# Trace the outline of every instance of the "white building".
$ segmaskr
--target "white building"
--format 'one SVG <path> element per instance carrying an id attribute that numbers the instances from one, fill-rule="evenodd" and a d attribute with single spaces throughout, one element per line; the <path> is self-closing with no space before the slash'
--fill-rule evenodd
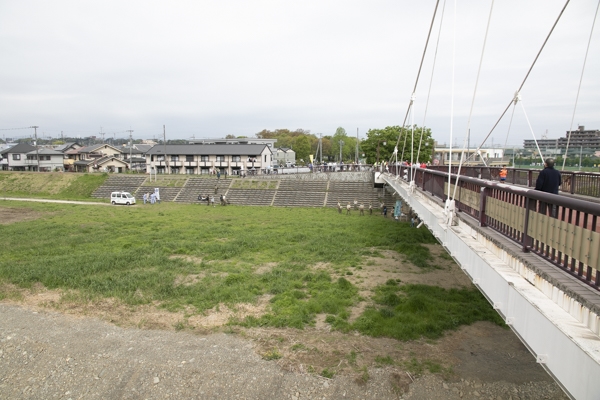
<path id="1" fill-rule="evenodd" d="M 296 164 L 296 155 L 295 151 L 290 148 L 275 148 L 274 158 L 277 165 L 286 167 L 284 166 L 292 165 Z"/>
<path id="2" fill-rule="evenodd" d="M 6 170 L 15 171 L 37 171 L 37 163 L 33 165 L 27 162 L 27 154 L 32 151 L 33 151 L 37 148 L 25 143 L 21 143 L 7 149 L 1 151 L 0 154 L 4 160 L 5 158 L 7 163 L 2 165 L 3 169 L 6 168 Z"/>
<path id="3" fill-rule="evenodd" d="M 463 165 L 483 165 L 484 163 L 489 164 L 489 162 L 500 161 L 504 158 L 504 149 L 500 148 L 484 148 L 477 150 L 477 148 L 452 148 L 451 161 L 450 158 L 450 148 L 446 147 L 436 147 L 433 152 L 432 163 L 435 165 L 443 165 L 454 164 L 458 165 L 462 156 Z"/>
<path id="4" fill-rule="evenodd" d="M 146 173 L 155 172 L 159 174 L 210 174 L 218 171 L 223 174 L 237 175 L 243 172 L 256 173 L 264 173 L 270 171 L 272 167 L 273 155 L 270 147 L 266 144 L 191 144 L 189 145 L 157 145 L 151 148 L 146 154 Z"/>
<path id="5" fill-rule="evenodd" d="M 25 162 L 28 168 L 27 170 L 33 170 L 43 172 L 64 171 L 64 154 L 61 152 L 56 150 L 45 148 L 40 148 L 40 149 L 31 151 L 26 154 Z"/>

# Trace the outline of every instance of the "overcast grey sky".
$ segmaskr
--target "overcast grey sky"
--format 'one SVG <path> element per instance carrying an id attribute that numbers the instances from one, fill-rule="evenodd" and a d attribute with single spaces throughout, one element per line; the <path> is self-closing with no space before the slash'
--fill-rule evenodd
<path id="1" fill-rule="evenodd" d="M 435 4 L 435 0 L 345 1 L 230 1 L 18 1 L 0 0 L 0 133 L 6 137 L 29 137 L 33 130 L 5 130 L 37 124 L 45 137 L 86 136 L 106 132 L 108 137 L 125 137 L 127 129 L 133 129 L 134 138 L 161 138 L 164 123 L 168 139 L 223 137 L 228 134 L 252 136 L 263 129 L 304 129 L 331 136 L 340 125 L 351 135 L 403 123 Z M 522 91 L 523 107 L 517 107 L 507 140 L 510 111 L 492 135 L 494 144 L 519 144 L 532 137 L 526 121 L 526 114 L 537 137 L 558 138 L 568 131 L 597 0 L 571 1 Z M 510 101 L 565 2 L 561 0 L 506 0 L 495 2 L 471 126 L 471 146 L 482 141 Z M 451 126 L 455 143 L 463 143 L 491 1 L 458 0 L 454 34 L 454 1 L 447 1 L 426 121 L 437 141 L 449 143 Z M 598 26 L 594 31 L 574 124 L 600 130 L 600 40 Z M 439 24 L 438 18 L 416 95 L 414 122 L 422 126 Z M 456 56 L 454 86 L 452 78 L 453 36 Z M 452 85 L 455 91 L 452 124 L 451 99 Z"/>

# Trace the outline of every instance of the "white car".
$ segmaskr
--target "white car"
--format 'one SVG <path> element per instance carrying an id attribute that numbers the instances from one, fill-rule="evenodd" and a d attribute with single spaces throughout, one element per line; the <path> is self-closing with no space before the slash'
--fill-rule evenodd
<path id="1" fill-rule="evenodd" d="M 135 197 L 128 192 L 112 192 L 111 195 L 111 203 L 114 205 L 121 204 L 128 205 L 132 205 L 136 204 L 136 201 Z"/>

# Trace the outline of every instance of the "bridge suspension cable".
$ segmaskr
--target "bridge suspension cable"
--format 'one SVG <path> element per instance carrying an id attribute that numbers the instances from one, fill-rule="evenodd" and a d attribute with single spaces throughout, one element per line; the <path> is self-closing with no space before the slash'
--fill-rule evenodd
<path id="1" fill-rule="evenodd" d="M 593 20 L 589 38 L 585 54 L 580 78 L 573 112 L 571 121 L 570 125 L 569 134 L 567 140 L 567 145 L 565 151 L 565 156 L 563 159 L 562 169 L 564 172 L 566 160 L 568 153 L 573 123 L 576 111 L 583 77 L 584 73 L 590 45 L 594 28 L 596 21 L 598 13 L 598 9 L 600 8 L 600 0 L 599 0 Z"/>
<path id="2" fill-rule="evenodd" d="M 538 52 L 532 63 L 519 87 L 516 92 L 520 93 L 530 74 L 545 46 L 553 32 L 564 12 L 570 1 L 571 0 L 566 0 L 566 2 L 555 21 L 550 30 Z M 506 107 L 498 119 L 477 149 L 478 152 L 487 140 L 493 132 L 508 110 L 515 99 L 513 98 Z"/>
<path id="3" fill-rule="evenodd" d="M 434 54 L 431 73 L 428 90 L 425 106 L 422 126 L 421 127 L 421 132 L 417 154 L 417 162 L 418 162 L 420 154 L 422 144 L 422 140 L 425 128 L 426 119 L 427 115 L 429 102 L 430 98 L 433 79 L 437 59 L 437 55 L 439 47 L 439 43 L 441 35 L 441 31 L 443 23 L 446 1 L 444 0 L 441 14 L 440 21 Z"/>
<path id="4" fill-rule="evenodd" d="M 424 61 L 432 31 L 439 4 L 439 0 L 437 0 L 435 6 L 432 18 L 430 24 L 426 41 L 423 51 L 418 71 L 413 88 L 411 99 L 408 106 L 401 128 L 401 133 L 406 124 L 408 117 L 414 102 L 414 94 L 416 91 Z M 396 147 L 397 147 L 400 141 L 400 134 L 397 140 Z M 404 152 L 403 149 L 402 156 Z M 405 141 L 406 143 L 406 136 Z"/>
<path id="5" fill-rule="evenodd" d="M 467 142 L 470 132 L 470 128 L 474 105 L 476 97 L 479 80 L 484 57 L 488 34 L 491 21 L 494 3 L 494 0 L 492 0 L 491 3 L 489 15 L 483 42 L 481 54 L 475 84 L 472 98 L 468 120 L 467 125 L 467 134 L 463 143 L 459 164 L 457 175 L 460 176 L 461 169 L 463 162 L 466 140 Z M 455 185 L 454 190 L 452 197 L 453 199 L 455 198 L 458 185 Z M 449 177 L 449 188 L 450 186 L 450 175 Z"/>

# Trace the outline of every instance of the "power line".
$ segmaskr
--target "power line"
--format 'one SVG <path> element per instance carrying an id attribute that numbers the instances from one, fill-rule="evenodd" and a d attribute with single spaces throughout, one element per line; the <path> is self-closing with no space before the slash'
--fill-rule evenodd
<path id="1" fill-rule="evenodd" d="M 29 126 L 27 127 L 11 128 L 0 128 L 0 130 L 19 130 L 30 129 L 33 127 Z"/>

